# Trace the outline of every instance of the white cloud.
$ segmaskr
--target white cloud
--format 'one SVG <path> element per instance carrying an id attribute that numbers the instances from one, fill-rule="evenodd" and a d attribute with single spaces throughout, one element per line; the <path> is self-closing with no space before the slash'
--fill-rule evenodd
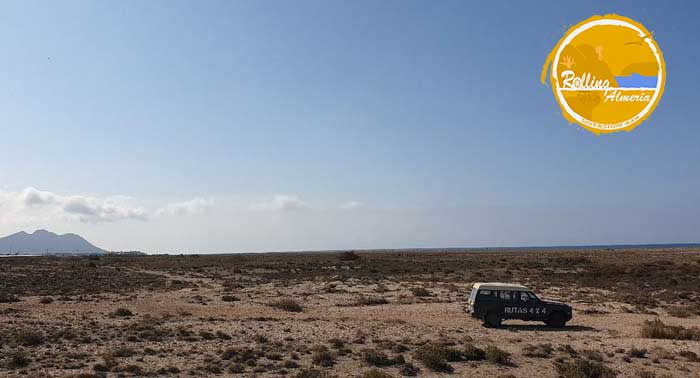
<path id="1" fill-rule="evenodd" d="M 203 212 L 206 209 L 214 204 L 214 201 L 212 199 L 208 199 L 197 197 L 190 200 L 182 202 L 169 204 L 155 212 L 159 215 L 180 215 L 195 214 Z"/>
<path id="2" fill-rule="evenodd" d="M 361 202 L 357 201 L 351 201 L 340 204 L 339 207 L 342 210 L 352 210 L 360 208 L 364 206 L 365 205 Z"/>
<path id="3" fill-rule="evenodd" d="M 45 191 L 41 191 L 31 187 L 30 187 L 23 190 L 20 194 L 20 199 L 28 206 L 39 206 L 51 204 L 55 201 L 56 197 L 53 193 Z"/>
<path id="4" fill-rule="evenodd" d="M 275 195 L 272 199 L 252 204 L 250 207 L 252 210 L 265 211 L 291 211 L 307 209 L 311 206 L 296 196 L 290 195 Z"/>
<path id="5" fill-rule="evenodd" d="M 0 220 L 5 222 L 40 221 L 48 221 L 57 219 L 90 223 L 112 222 L 129 219 L 138 219 L 142 220 L 147 218 L 147 211 L 142 207 L 131 204 L 127 197 L 121 196 L 100 197 L 84 195 L 72 195 L 68 196 L 29 187 L 18 192 L 6 191 L 0 191 Z"/>

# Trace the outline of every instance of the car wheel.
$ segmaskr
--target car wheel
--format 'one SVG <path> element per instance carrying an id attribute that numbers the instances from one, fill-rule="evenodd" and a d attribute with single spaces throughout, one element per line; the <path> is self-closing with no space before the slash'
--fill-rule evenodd
<path id="1" fill-rule="evenodd" d="M 565 326 L 566 322 L 564 315 L 560 312 L 553 312 L 549 318 L 546 322 L 547 325 L 551 327 L 558 328 L 562 328 Z"/>
<path id="2" fill-rule="evenodd" d="M 491 312 L 487 314 L 484 319 L 484 322 L 486 326 L 491 328 L 495 328 L 500 326 L 502 322 L 502 318 L 496 313 Z"/>

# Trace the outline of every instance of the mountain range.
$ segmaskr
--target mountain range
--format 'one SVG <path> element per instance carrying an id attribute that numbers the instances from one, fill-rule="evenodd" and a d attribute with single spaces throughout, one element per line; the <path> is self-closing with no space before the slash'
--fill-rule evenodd
<path id="1" fill-rule="evenodd" d="M 30 234 L 23 231 L 1 238 L 0 239 L 0 254 L 29 254 L 33 255 L 48 254 L 101 254 L 106 252 L 106 251 L 92 244 L 79 235 L 71 233 L 60 235 L 44 230 L 38 230 Z"/>

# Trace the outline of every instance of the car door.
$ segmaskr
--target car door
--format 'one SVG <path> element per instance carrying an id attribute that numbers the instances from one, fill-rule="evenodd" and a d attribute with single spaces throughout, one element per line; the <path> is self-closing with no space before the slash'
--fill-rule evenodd
<path id="1" fill-rule="evenodd" d="M 484 289 L 480 289 L 476 295 L 475 301 L 473 307 L 475 315 L 480 316 L 484 316 L 488 311 L 493 311 L 496 306 L 498 306 L 498 301 L 497 292 L 492 290 Z M 497 312 L 501 310 L 496 309 Z"/>
<path id="2" fill-rule="evenodd" d="M 520 316 L 518 307 L 513 298 L 514 292 L 509 290 L 498 290 L 499 302 L 499 309 L 504 319 L 519 319 L 519 315 Z"/>
<path id="3" fill-rule="evenodd" d="M 539 309 L 537 304 L 535 300 L 531 297 L 530 297 L 528 292 L 524 291 L 519 291 L 514 293 L 514 298 L 519 315 L 518 319 L 527 320 L 537 320 L 537 316 L 539 316 Z"/>
<path id="4" fill-rule="evenodd" d="M 530 305 L 534 310 L 530 320 L 543 321 L 548 318 L 547 307 L 534 293 L 530 292 L 526 292 L 529 299 Z"/>

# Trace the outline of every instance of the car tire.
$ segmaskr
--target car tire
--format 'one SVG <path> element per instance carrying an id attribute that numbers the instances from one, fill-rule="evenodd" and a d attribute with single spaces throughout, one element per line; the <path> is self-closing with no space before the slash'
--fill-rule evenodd
<path id="1" fill-rule="evenodd" d="M 550 315 L 550 316 L 546 323 L 548 326 L 556 328 L 561 328 L 565 327 L 566 323 L 565 317 L 563 313 L 559 312 L 555 312 Z"/>
<path id="2" fill-rule="evenodd" d="M 484 323 L 486 327 L 493 328 L 500 327 L 502 323 L 502 319 L 501 316 L 496 313 L 492 312 L 485 315 L 484 319 Z"/>

